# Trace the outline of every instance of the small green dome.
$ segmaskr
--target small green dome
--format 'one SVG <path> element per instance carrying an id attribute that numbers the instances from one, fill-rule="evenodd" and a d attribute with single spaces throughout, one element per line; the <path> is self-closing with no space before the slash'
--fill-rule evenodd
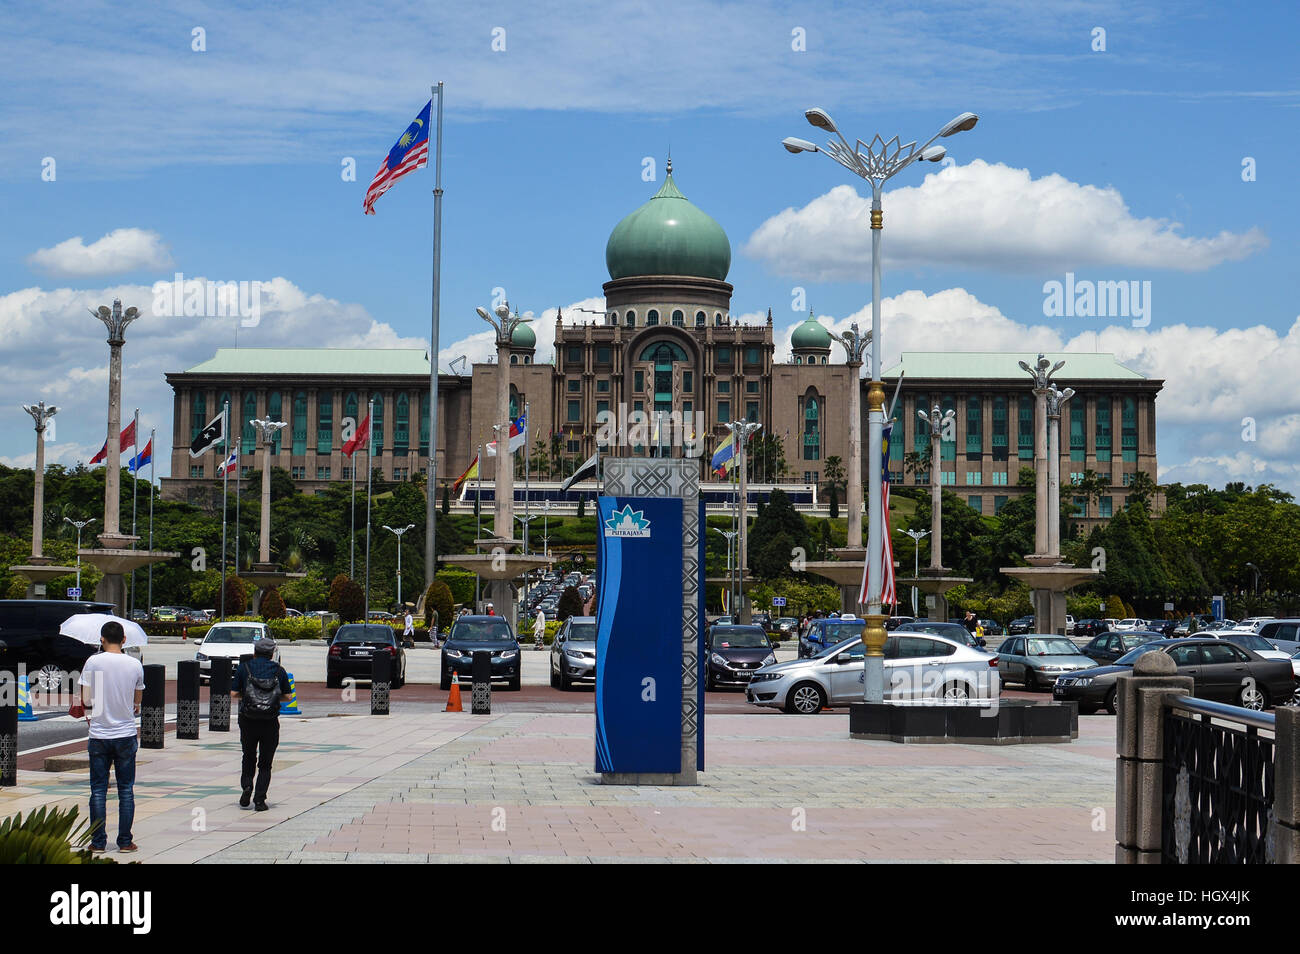
<path id="1" fill-rule="evenodd" d="M 827 328 L 816 320 L 814 316 L 810 313 L 809 317 L 795 328 L 792 334 L 792 349 L 796 350 L 809 349 L 828 349 L 831 344 L 831 335 Z"/>
<path id="2" fill-rule="evenodd" d="M 536 347 L 536 335 L 529 324 L 521 322 L 514 330 L 511 336 L 511 347 L 531 349 Z"/>
<path id="3" fill-rule="evenodd" d="M 715 220 L 687 200 L 675 185 L 669 161 L 665 183 L 650 200 L 624 218 L 611 233 L 606 247 L 606 263 L 611 279 L 653 275 L 675 275 L 725 280 L 729 271 L 731 251 L 726 233 Z"/>

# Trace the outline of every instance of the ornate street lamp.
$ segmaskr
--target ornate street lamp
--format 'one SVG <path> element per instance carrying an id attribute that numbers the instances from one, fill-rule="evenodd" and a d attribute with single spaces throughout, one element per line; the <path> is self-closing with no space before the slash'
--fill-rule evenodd
<path id="1" fill-rule="evenodd" d="M 494 531 L 497 537 L 508 540 L 513 538 L 513 470 L 509 448 L 510 406 L 509 351 L 514 331 L 522 324 L 533 321 L 531 315 L 521 317 L 517 310 L 512 314 L 507 301 L 503 302 L 490 313 L 482 307 L 476 307 L 476 313 L 494 329 L 497 351 L 498 377 L 498 401 L 497 412 L 504 425 L 493 425 L 498 429 L 497 452 L 494 470 L 495 500 Z"/>
<path id="2" fill-rule="evenodd" d="M 33 562 L 39 561 L 43 555 L 44 481 L 44 436 L 47 422 L 57 414 L 59 408 L 52 405 L 48 406 L 42 401 L 34 405 L 22 405 L 23 410 L 33 417 L 37 439 L 36 457 L 34 468 L 34 495 L 32 553 Z"/>
<path id="3" fill-rule="evenodd" d="M 397 601 L 399 609 L 404 607 L 402 599 L 401 558 L 401 539 L 403 534 L 413 528 L 415 524 L 410 524 L 401 528 L 394 528 L 387 525 L 383 525 L 383 529 L 388 530 L 397 536 L 397 567 L 396 571 L 397 587 Z"/>
<path id="4" fill-rule="evenodd" d="M 936 401 L 928 415 L 922 408 L 917 411 L 919 418 L 930 426 L 930 478 L 932 505 L 932 522 L 931 569 L 937 570 L 942 568 L 942 517 L 941 446 L 943 430 L 955 424 L 955 410 L 943 411 L 940 404 Z"/>
<path id="5" fill-rule="evenodd" d="M 119 528 L 121 393 L 122 349 L 125 344 L 125 328 L 140 316 L 138 308 L 132 306 L 123 311 L 120 299 L 114 299 L 111 307 L 103 305 L 90 312 L 104 324 L 108 332 L 107 342 L 110 346 L 109 397 L 107 432 L 107 456 L 105 464 L 105 502 L 104 531 L 100 536 L 104 546 L 111 548 L 123 545 Z"/>
<path id="6" fill-rule="evenodd" d="M 851 386 L 849 397 L 849 433 L 847 491 L 847 530 L 846 547 L 851 550 L 861 549 L 862 545 L 861 511 L 862 507 L 860 392 L 859 380 L 862 357 L 873 337 L 873 332 L 860 333 L 855 321 L 847 331 L 842 334 L 831 332 L 831 337 L 842 345 L 846 353 L 846 364 L 850 368 Z"/>
<path id="7" fill-rule="evenodd" d="M 1053 550 L 1051 541 L 1054 537 L 1059 539 L 1059 495 L 1054 504 L 1050 499 L 1049 486 L 1047 399 L 1052 376 L 1064 366 L 1064 361 L 1053 363 L 1040 352 L 1034 367 L 1021 360 L 1017 363 L 1033 380 L 1033 393 L 1035 397 L 1035 468 L 1036 504 L 1035 555 L 1040 556 L 1044 563 L 1057 562 L 1049 557 L 1059 557 L 1059 549 Z M 1056 467 L 1059 474 L 1059 460 Z"/>

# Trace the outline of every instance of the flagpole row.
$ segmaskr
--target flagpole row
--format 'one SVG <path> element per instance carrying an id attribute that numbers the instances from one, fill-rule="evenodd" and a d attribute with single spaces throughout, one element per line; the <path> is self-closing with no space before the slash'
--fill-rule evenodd
<path id="1" fill-rule="evenodd" d="M 153 552 L 153 520 L 155 488 L 154 487 L 155 471 L 152 452 L 152 443 L 155 438 L 155 429 L 151 427 L 151 435 L 148 447 L 150 451 L 150 493 L 149 516 L 148 547 L 149 551 Z M 147 603 L 145 610 L 148 616 L 152 617 L 152 569 L 153 565 L 152 560 L 148 566 Z"/>
<path id="2" fill-rule="evenodd" d="M 367 441 L 366 524 L 365 563 L 365 607 L 363 617 L 363 622 L 369 622 L 370 600 L 370 562 L 371 540 L 371 494 L 373 463 L 373 398 L 368 403 L 368 413 L 367 417 L 368 429 Z"/>
<path id="3" fill-rule="evenodd" d="M 140 452 L 138 444 L 138 436 L 139 410 L 137 407 L 134 412 L 132 431 L 133 442 L 132 447 L 134 453 L 130 470 L 132 478 L 132 507 L 131 550 L 136 549 L 137 523 L 137 481 Z M 136 575 L 135 568 L 131 570 L 130 593 L 128 607 L 128 617 L 132 615 L 134 610 L 135 585 Z"/>
<path id="4" fill-rule="evenodd" d="M 223 486 L 222 491 L 222 536 L 220 612 L 221 620 L 225 621 L 226 587 L 227 523 L 227 509 L 228 475 L 227 458 L 223 456 L 221 464 Z M 229 401 L 223 402 L 222 423 L 223 440 L 221 442 L 221 448 L 223 455 L 228 446 L 229 420 Z"/>

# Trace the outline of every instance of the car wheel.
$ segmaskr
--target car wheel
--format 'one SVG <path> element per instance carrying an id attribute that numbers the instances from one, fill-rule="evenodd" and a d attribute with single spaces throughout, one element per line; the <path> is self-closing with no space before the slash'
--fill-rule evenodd
<path id="1" fill-rule="evenodd" d="M 550 677 L 550 684 L 552 688 L 560 688 L 561 686 L 559 676 L 552 665 L 548 663 L 548 669 Z"/>
<path id="2" fill-rule="evenodd" d="M 1242 686 L 1238 694 L 1238 704 L 1243 707 L 1257 711 L 1262 711 L 1268 708 L 1269 703 L 1267 691 L 1252 681 Z"/>
<path id="3" fill-rule="evenodd" d="M 816 714 L 825 706 L 826 700 L 825 694 L 818 684 L 811 682 L 798 683 L 792 688 L 787 696 L 786 705 L 786 712 L 797 714 Z"/>
<path id="4" fill-rule="evenodd" d="M 54 664 L 47 664 L 37 671 L 33 677 L 36 687 L 46 692 L 53 692 L 58 690 L 62 682 L 64 673 L 60 667 Z"/>
<path id="5" fill-rule="evenodd" d="M 564 670 L 562 661 L 558 678 L 558 683 L 561 691 L 570 691 L 572 687 L 572 683 L 571 680 L 564 671 Z"/>
<path id="6" fill-rule="evenodd" d="M 1117 696 L 1117 686 L 1110 689 L 1105 698 L 1104 707 L 1111 715 L 1118 715 Z"/>
<path id="7" fill-rule="evenodd" d="M 970 689 L 964 682 L 955 681 L 947 684 L 943 690 L 943 699 L 948 702 L 965 702 L 970 698 L 971 694 Z"/>
<path id="8" fill-rule="evenodd" d="M 1026 667 L 1024 675 L 1022 679 L 1024 690 L 1028 692 L 1033 692 L 1038 690 L 1038 685 L 1035 677 L 1030 669 Z"/>
<path id="9" fill-rule="evenodd" d="M 509 680 L 507 684 L 507 689 L 511 691 L 521 691 L 521 674 L 517 674 Z"/>
<path id="10" fill-rule="evenodd" d="M 332 689 L 341 688 L 341 678 L 331 670 L 327 669 L 326 680 L 326 687 Z"/>

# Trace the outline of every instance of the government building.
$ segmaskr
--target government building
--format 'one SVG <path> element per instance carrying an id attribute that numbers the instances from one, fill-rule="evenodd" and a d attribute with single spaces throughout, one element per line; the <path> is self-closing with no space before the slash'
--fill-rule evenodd
<path id="1" fill-rule="evenodd" d="M 811 315 L 794 329 L 788 361 L 774 358 L 772 314 L 753 324 L 732 319 L 731 246 L 723 227 L 679 192 L 669 163 L 664 184 L 648 201 L 617 223 L 606 244 L 605 314 L 577 322 L 557 314 L 553 353 L 538 354 L 534 330 L 521 324 L 513 336 L 505 369 L 492 362 L 474 364 L 463 374 L 439 374 L 437 471 L 439 487 L 454 482 L 493 435 L 498 374 L 509 373 L 512 418 L 529 407 L 529 449 L 544 440 L 549 464 L 531 475 L 531 497 L 562 501 L 557 481 L 596 450 L 600 421 L 642 412 L 650 419 L 696 422 L 687 435 L 698 446 L 707 502 L 721 506 L 728 486 L 709 472 L 709 459 L 728 434 L 726 421 L 760 421 L 769 443 L 754 456 L 755 497 L 780 483 L 802 509 L 815 509 L 828 458 L 847 460 L 849 389 L 859 387 L 865 470 L 866 382 L 855 378 L 828 329 Z M 272 444 L 272 460 L 307 494 L 334 482 L 365 478 L 365 452 L 346 458 L 341 447 L 374 402 L 375 468 L 388 481 L 405 481 L 427 470 L 429 455 L 429 357 L 424 350 L 219 349 L 209 361 L 165 377 L 174 390 L 171 476 L 161 481 L 167 499 L 211 500 L 221 456 L 190 459 L 189 443 L 228 400 L 234 435 L 242 440 L 241 476 L 262 466 L 250 419 L 269 418 L 287 422 Z M 956 440 L 942 443 L 941 481 L 982 513 L 992 515 L 1017 491 L 1018 468 L 1032 465 L 1033 402 L 1029 377 L 1017 365 L 1035 354 L 907 353 L 884 374 L 889 398 L 902 374 L 888 469 L 896 486 L 928 484 L 929 474 L 905 467 L 906 454 L 928 447 L 928 430 L 915 411 L 939 405 L 956 412 Z M 1138 470 L 1156 478 L 1155 400 L 1163 382 L 1145 378 L 1105 354 L 1068 354 L 1056 381 L 1077 391 L 1062 422 L 1061 483 L 1089 469 L 1109 477 L 1114 491 L 1082 518 L 1104 519 L 1123 505 L 1128 485 Z M 600 449 L 602 455 L 684 454 L 659 433 Z M 482 480 L 490 482 L 493 458 L 487 457 Z"/>

